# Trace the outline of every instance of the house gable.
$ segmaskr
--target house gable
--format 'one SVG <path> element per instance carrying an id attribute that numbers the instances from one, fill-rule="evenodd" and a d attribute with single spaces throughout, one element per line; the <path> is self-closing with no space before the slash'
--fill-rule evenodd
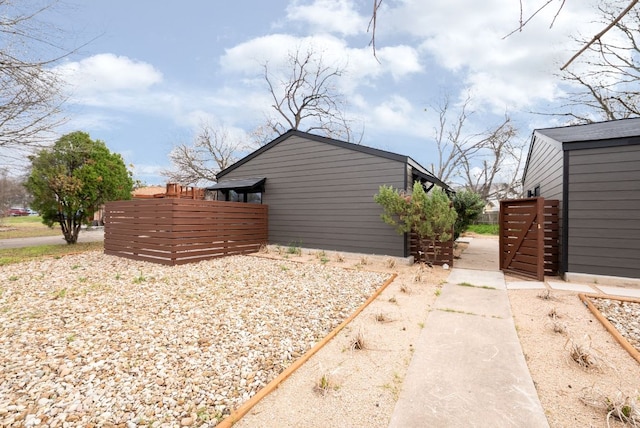
<path id="1" fill-rule="evenodd" d="M 296 131 L 290 131 L 220 173 L 221 180 L 261 177 L 266 178 L 262 203 L 269 204 L 269 243 L 287 245 L 295 244 L 309 248 L 400 256 L 408 255 L 406 239 L 381 220 L 382 208 L 372 200 L 381 185 L 389 185 L 403 190 L 410 186 L 410 180 L 417 174 L 408 157 Z"/>
<path id="2" fill-rule="evenodd" d="M 534 131 L 523 178 L 525 192 L 539 186 L 539 195 L 549 199 L 561 199 L 561 270 L 568 275 L 582 274 L 640 278 L 640 267 L 636 262 L 640 257 L 640 226 L 636 220 L 640 208 L 640 118 L 554 128 L 542 129 Z"/>

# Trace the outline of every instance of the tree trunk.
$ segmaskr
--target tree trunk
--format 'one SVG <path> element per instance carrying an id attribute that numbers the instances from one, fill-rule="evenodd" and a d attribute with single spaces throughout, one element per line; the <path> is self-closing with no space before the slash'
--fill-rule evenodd
<path id="1" fill-rule="evenodd" d="M 59 213 L 59 221 L 64 237 L 65 241 L 69 244 L 76 244 L 78 237 L 81 224 L 74 216 L 67 216 L 65 217 L 64 213 Z"/>
<path id="2" fill-rule="evenodd" d="M 430 267 L 432 267 L 435 261 L 430 259 L 428 253 L 430 242 L 429 238 L 424 238 L 419 236 L 419 242 L 422 255 L 421 259 L 423 259 L 426 264 Z M 423 260 L 419 260 L 420 264 L 421 262 L 422 264 Z"/>

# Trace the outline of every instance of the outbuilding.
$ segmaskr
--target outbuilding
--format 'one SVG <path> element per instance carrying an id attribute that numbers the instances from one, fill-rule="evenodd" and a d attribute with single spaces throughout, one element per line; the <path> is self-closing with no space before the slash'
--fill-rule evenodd
<path id="1" fill-rule="evenodd" d="M 534 130 L 523 176 L 524 196 L 530 197 L 539 196 L 560 201 L 560 270 L 568 280 L 598 281 L 600 275 L 626 283 L 640 284 L 640 118 Z"/>
<path id="2" fill-rule="evenodd" d="M 394 229 L 381 220 L 382 208 L 372 200 L 382 184 L 409 191 L 416 180 L 423 182 L 427 190 L 437 185 L 450 192 L 452 190 L 425 168 L 409 157 L 386 151 L 294 130 L 290 130 L 217 174 L 218 182 L 206 190 L 218 191 L 219 199 L 252 203 L 261 203 L 269 205 L 269 243 L 287 246 L 292 245 L 318 249 L 406 257 L 410 255 L 409 237 L 397 234 Z"/>

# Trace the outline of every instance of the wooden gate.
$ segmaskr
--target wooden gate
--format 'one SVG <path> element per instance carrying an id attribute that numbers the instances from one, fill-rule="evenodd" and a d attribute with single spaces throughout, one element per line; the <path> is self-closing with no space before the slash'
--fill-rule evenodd
<path id="1" fill-rule="evenodd" d="M 544 275 L 557 275 L 559 263 L 559 224 L 558 220 L 559 204 L 558 200 L 546 200 L 541 197 L 516 200 L 505 200 L 500 202 L 499 240 L 500 252 L 500 269 L 503 271 L 535 278 L 540 281 L 544 280 Z"/>

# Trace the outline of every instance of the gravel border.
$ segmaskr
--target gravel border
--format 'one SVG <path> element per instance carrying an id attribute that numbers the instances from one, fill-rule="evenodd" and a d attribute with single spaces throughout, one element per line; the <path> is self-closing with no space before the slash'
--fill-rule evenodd
<path id="1" fill-rule="evenodd" d="M 1 267 L 0 274 L 0 426 L 155 426 L 212 426 L 253 395 L 346 318 L 383 284 L 390 275 L 281 260 L 277 261 L 248 256 L 237 256 L 180 266 L 169 267 L 104 255 L 100 252 L 89 252 L 56 259 L 52 258 Z"/>
<path id="2" fill-rule="evenodd" d="M 614 297 L 604 298 L 589 296 L 590 301 L 613 326 L 624 339 L 640 353 L 640 301 L 631 301 L 627 299 L 618 299 Z"/>

